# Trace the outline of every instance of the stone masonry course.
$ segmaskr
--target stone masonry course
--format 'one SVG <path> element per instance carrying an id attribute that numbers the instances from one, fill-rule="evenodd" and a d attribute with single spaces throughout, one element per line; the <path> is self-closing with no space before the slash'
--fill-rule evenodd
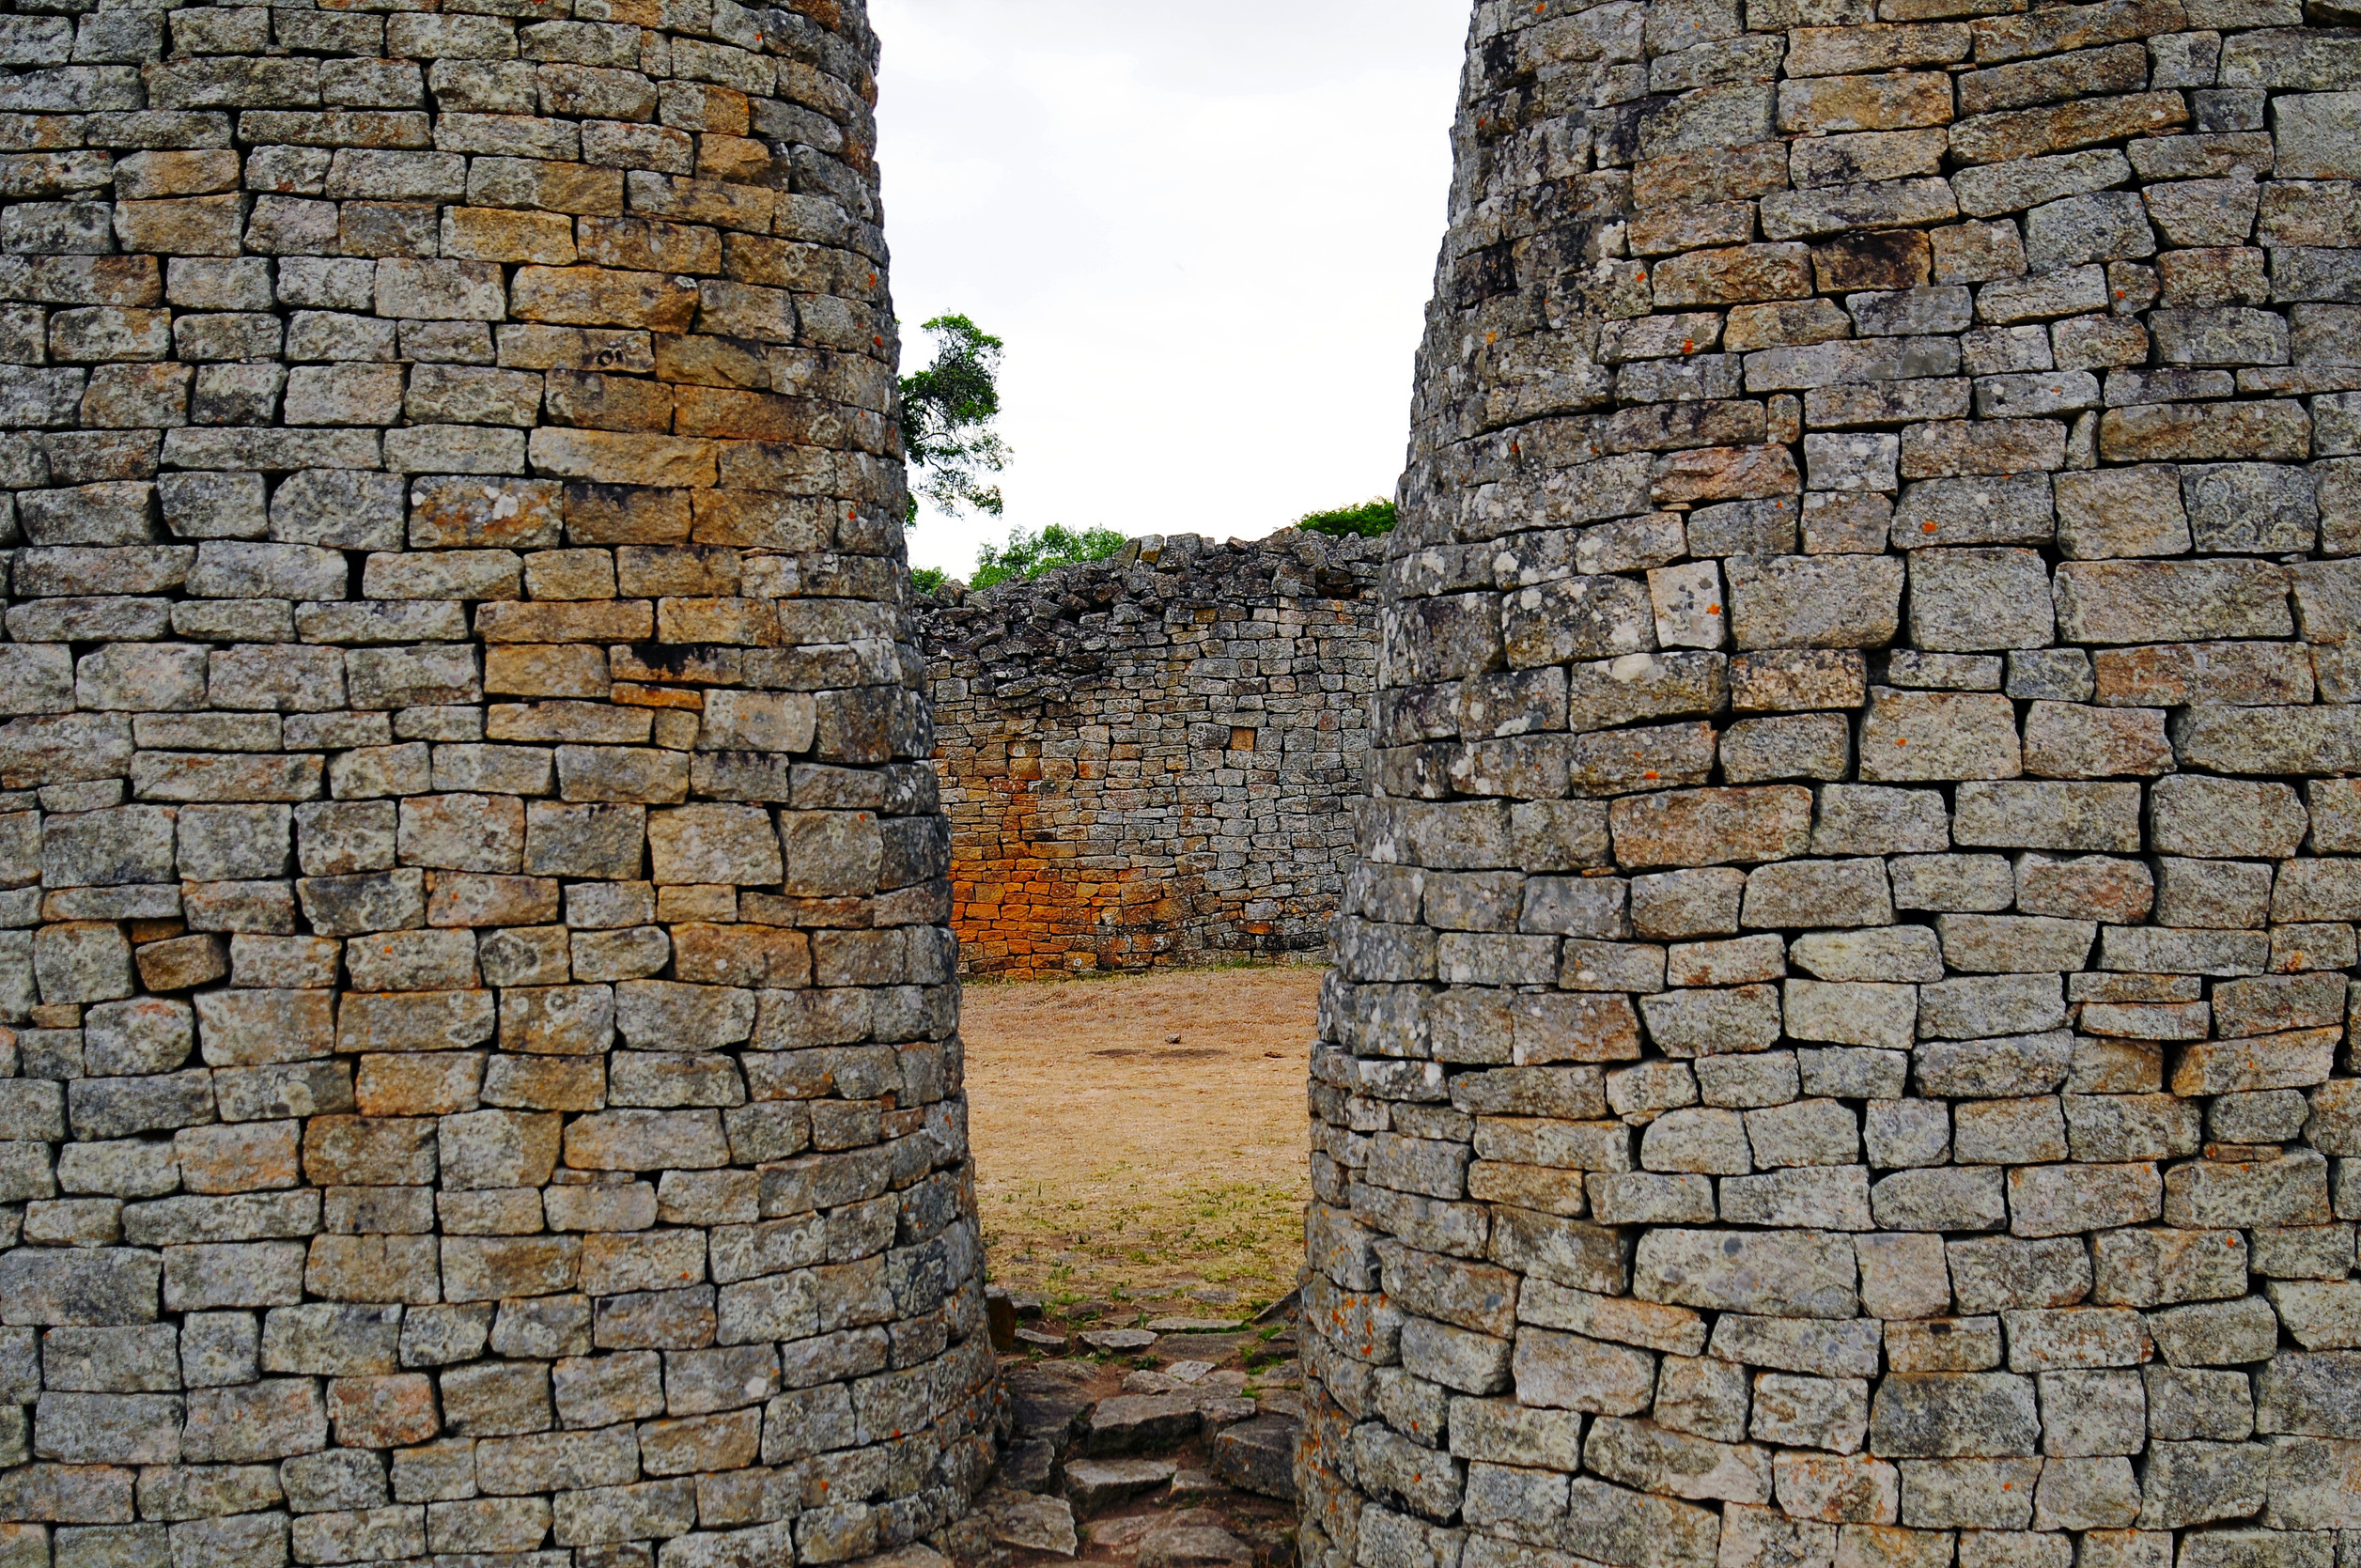
<path id="1" fill-rule="evenodd" d="M 2283 0 L 1479 0 L 1460 96 L 1449 222 L 1419 366 L 1401 528 L 1386 541 L 1369 779 L 1313 1063 L 1302 1554 L 1308 1568 L 2349 1568 L 2361 1562 L 2361 1073 L 2351 1042 L 2361 870 L 2361 37 L 2347 8 Z"/>
<path id="2" fill-rule="evenodd" d="M 984 1482 L 1001 1424 L 966 1136 L 947 848 L 903 552 L 893 322 L 873 157 L 876 43 L 859 0 L 472 0 L 168 7 L 62 0 L 0 15 L 0 1563 L 8 1568 L 265 1568 L 390 1562 L 441 1568 L 722 1568 L 858 1560 L 940 1532 Z"/>
<path id="3" fill-rule="evenodd" d="M 1016 976 L 1109 970 L 1322 950 L 1354 853 L 1350 810 L 1361 794 L 1375 675 L 1375 616 L 1378 551 L 1366 541 L 1286 530 L 1263 540 L 1218 545 L 1193 536 L 1135 539 L 1111 560 L 921 607 L 917 625 L 929 667 L 939 772 L 952 831 L 953 919 L 965 971 Z"/>

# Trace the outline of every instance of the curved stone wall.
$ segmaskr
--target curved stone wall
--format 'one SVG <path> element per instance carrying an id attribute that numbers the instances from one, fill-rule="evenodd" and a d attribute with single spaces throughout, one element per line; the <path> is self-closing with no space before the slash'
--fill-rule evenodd
<path id="1" fill-rule="evenodd" d="M 947 862 L 898 517 L 904 495 L 870 105 L 876 48 L 858 0 L 751 11 L 723 0 L 456 0 L 444 9 L 63 6 L 0 16 L 0 474 L 12 496 L 0 695 L 0 1556 L 13 1568 L 254 1568 L 390 1560 L 593 1568 L 837 1561 L 901 1545 L 955 1517 L 988 1467 L 997 1408 L 965 1134 Z"/>
<path id="2" fill-rule="evenodd" d="M 1360 797 L 1375 681 L 1375 546 L 1288 529 L 1263 540 L 1213 544 L 1194 536 L 1136 539 L 1107 563 L 1071 567 L 948 601 L 923 602 L 917 623 L 936 714 L 936 764 L 952 826 L 952 916 L 964 972 L 1017 976 L 1130 970 L 1242 955 L 1310 952 L 1324 946 L 1354 851 L 1350 811 Z"/>
<path id="3" fill-rule="evenodd" d="M 2355 629 L 2361 619 L 2361 39 L 2285 0 L 2133 0 L 2027 9 L 2008 0 L 1485 0 L 1475 7 L 1452 201 L 1384 608 L 1374 786 L 1314 1063 L 1307 1563 L 1380 1568 L 2349 1568 L 2361 1537 L 2361 1084 L 2345 1033 L 2361 889 Z"/>

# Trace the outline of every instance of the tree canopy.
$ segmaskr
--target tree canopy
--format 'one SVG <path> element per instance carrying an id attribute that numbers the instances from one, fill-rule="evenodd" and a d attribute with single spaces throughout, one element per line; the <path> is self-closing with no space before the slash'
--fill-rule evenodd
<path id="1" fill-rule="evenodd" d="M 997 381 L 1004 342 L 984 332 L 967 316 L 953 314 L 931 318 L 923 327 L 934 339 L 936 354 L 930 365 L 900 379 L 902 443 L 913 473 L 913 491 L 903 521 L 914 523 L 921 496 L 953 517 L 971 509 L 997 516 L 1004 509 L 1000 487 L 986 477 L 1002 472 L 1013 454 L 991 427 L 1002 410 Z"/>
<path id="2" fill-rule="evenodd" d="M 1006 547 L 997 549 L 988 544 L 980 548 L 971 587 L 978 590 L 1020 578 L 1035 578 L 1056 567 L 1104 559 L 1119 552 L 1126 542 L 1126 535 L 1100 526 L 1076 531 L 1053 523 L 1035 535 L 1020 528 L 1012 530 Z"/>

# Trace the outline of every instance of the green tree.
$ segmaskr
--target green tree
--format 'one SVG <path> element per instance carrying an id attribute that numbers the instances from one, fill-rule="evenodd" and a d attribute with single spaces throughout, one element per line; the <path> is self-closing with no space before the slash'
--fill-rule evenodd
<path id="1" fill-rule="evenodd" d="M 997 380 L 1004 342 L 981 331 L 966 315 L 945 315 L 923 324 L 936 343 L 932 365 L 900 380 L 902 440 L 916 482 L 903 520 L 907 525 L 915 522 L 920 496 L 955 517 L 969 508 L 997 516 L 1004 509 L 1000 486 L 986 483 L 984 475 L 1001 473 L 1013 454 L 991 427 L 1001 410 Z"/>
<path id="2" fill-rule="evenodd" d="M 1377 498 L 1356 505 L 1309 513 L 1297 520 L 1296 527 L 1334 536 L 1375 537 L 1391 531 L 1399 521 L 1396 503 L 1390 499 Z"/>
<path id="3" fill-rule="evenodd" d="M 979 590 L 1019 578 L 1036 578 L 1055 567 L 1104 559 L 1117 553 L 1127 542 L 1124 535 L 1102 526 L 1076 532 L 1053 523 L 1036 535 L 1020 528 L 1012 530 L 1006 547 L 982 546 L 970 587 Z"/>

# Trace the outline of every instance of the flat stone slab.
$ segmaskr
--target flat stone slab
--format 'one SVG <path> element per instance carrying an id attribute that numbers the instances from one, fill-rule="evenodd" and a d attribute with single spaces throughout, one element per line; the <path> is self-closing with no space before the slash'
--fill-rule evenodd
<path id="1" fill-rule="evenodd" d="M 1212 1333 L 1234 1332 L 1245 1327 L 1243 1321 L 1233 1318 L 1175 1317 L 1153 1319 L 1147 1327 L 1158 1333 Z"/>
<path id="2" fill-rule="evenodd" d="M 986 1499 L 984 1514 L 990 1539 L 998 1544 L 1073 1558 L 1077 1553 L 1079 1542 L 1073 1510 L 1064 1499 L 1046 1496 L 998 1493 Z"/>
<path id="3" fill-rule="evenodd" d="M 846 1564 L 844 1568 L 952 1568 L 951 1560 L 932 1548 L 922 1544 L 912 1544 L 891 1552 L 880 1554 Z"/>
<path id="4" fill-rule="evenodd" d="M 1215 1476 L 1237 1489 L 1291 1502 L 1297 1497 L 1293 1475 L 1293 1458 L 1300 1429 L 1298 1421 L 1267 1413 L 1228 1427 L 1217 1436 L 1213 1447 L 1212 1467 Z"/>
<path id="5" fill-rule="evenodd" d="M 1101 1401 L 1076 1421 L 1078 1442 L 1084 1455 L 1096 1457 L 1170 1451 L 1198 1434 L 1204 1420 L 1197 1399 L 1184 1393 L 1147 1395 L 1122 1395 Z"/>
<path id="6" fill-rule="evenodd" d="M 1250 1381 L 1261 1387 L 1301 1388 L 1303 1377 L 1300 1360 L 1291 1358 L 1264 1368 L 1249 1374 Z"/>
<path id="7" fill-rule="evenodd" d="M 1043 1438 L 1062 1447 L 1068 1437 L 1075 1420 L 1093 1405 L 1090 1397 L 1072 1383 L 1050 1373 L 1033 1368 L 1018 1367 L 1008 1370 L 1004 1381 L 1012 1401 L 1015 1434 L 1020 1438 Z"/>
<path id="8" fill-rule="evenodd" d="M 1155 1344 L 1159 1336 L 1157 1332 L 1137 1328 L 1118 1328 L 1083 1331 L 1077 1336 L 1082 1343 L 1101 1352 L 1126 1352 L 1143 1350 Z"/>
<path id="9" fill-rule="evenodd" d="M 1301 1395 L 1294 1390 L 1282 1389 L 1265 1390 L 1257 1402 L 1262 1414 L 1281 1416 L 1298 1421 L 1303 1420 L 1304 1412 Z"/>
<path id="10" fill-rule="evenodd" d="M 1155 1394 L 1192 1392 L 1201 1399 L 1238 1396 L 1249 1384 L 1248 1374 L 1235 1371 L 1224 1371 L 1206 1361 L 1178 1362 L 1160 1370 L 1142 1370 L 1129 1373 L 1123 1381 L 1122 1391 L 1127 1394 Z"/>
<path id="11" fill-rule="evenodd" d="M 1209 1428 L 1226 1427 L 1251 1420 L 1262 1413 L 1259 1404 L 1230 1389 L 1200 1389 L 1192 1390 L 1204 1423 Z"/>
<path id="12" fill-rule="evenodd" d="M 1224 1529 L 1211 1526 L 1179 1526 L 1148 1532 L 1142 1540 L 1138 1560 L 1141 1568 L 1225 1568 L 1229 1565 L 1250 1568 L 1253 1560 L 1252 1549 Z"/>
<path id="13" fill-rule="evenodd" d="M 1147 1533 L 1185 1523 L 1220 1525 L 1220 1516 L 1209 1510 L 1196 1509 L 1171 1514 L 1133 1514 L 1091 1524 L 1087 1529 L 1087 1539 L 1093 1547 L 1122 1555 L 1135 1553 Z"/>
<path id="14" fill-rule="evenodd" d="M 1178 1465 L 1170 1459 L 1135 1458 L 1110 1460 L 1076 1460 L 1065 1467 L 1064 1494 L 1078 1514 L 1086 1517 L 1166 1484 L 1174 1475 Z"/>
<path id="15" fill-rule="evenodd" d="M 1033 1493 L 1046 1492 L 1049 1489 L 1057 1456 L 1057 1445 L 1045 1438 L 1012 1441 L 1002 1457 L 997 1477 L 999 1485 L 1012 1491 Z"/>
<path id="16" fill-rule="evenodd" d="M 1200 1497 L 1225 1491 L 1227 1487 L 1209 1471 L 1190 1468 L 1177 1471 L 1171 1482 L 1171 1493 L 1174 1498 Z"/>

